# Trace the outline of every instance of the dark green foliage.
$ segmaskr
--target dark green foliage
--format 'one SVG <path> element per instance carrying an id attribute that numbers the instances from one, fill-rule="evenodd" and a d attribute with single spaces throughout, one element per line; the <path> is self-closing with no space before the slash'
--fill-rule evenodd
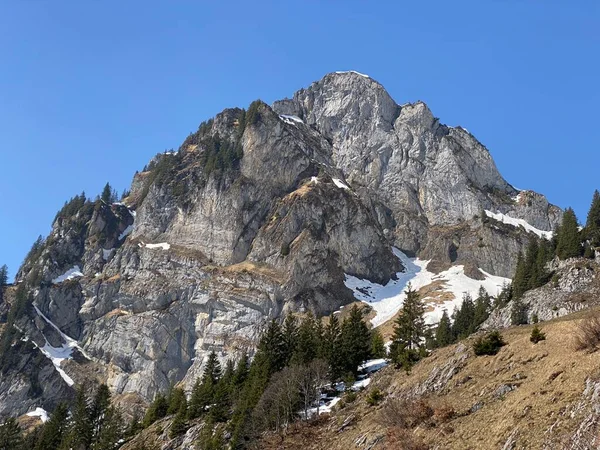
<path id="1" fill-rule="evenodd" d="M 498 331 L 493 331 L 483 336 L 478 338 L 473 345 L 474 353 L 479 356 L 484 355 L 496 355 L 502 346 L 506 345 L 501 335 Z"/>
<path id="2" fill-rule="evenodd" d="M 491 296 L 487 292 L 483 286 L 481 286 L 478 292 L 478 295 L 475 301 L 474 322 L 474 328 L 477 329 L 489 316 L 491 308 Z"/>
<path id="3" fill-rule="evenodd" d="M 541 341 L 546 339 L 546 335 L 541 330 L 538 325 L 535 325 L 531 332 L 530 341 L 535 344 L 536 344 Z"/>
<path id="4" fill-rule="evenodd" d="M 341 328 L 341 347 L 343 358 L 343 371 L 356 374 L 359 366 L 369 357 L 370 351 L 370 333 L 368 327 L 363 319 L 363 311 L 355 304 L 350 310 L 350 314 L 343 320 Z"/>
<path id="5" fill-rule="evenodd" d="M 168 409 L 168 402 L 166 398 L 163 394 L 158 393 L 146 412 L 145 416 L 142 423 L 144 428 L 148 427 L 158 420 L 166 416 Z"/>
<path id="6" fill-rule="evenodd" d="M 448 315 L 445 309 L 436 329 L 435 336 L 436 343 L 438 347 L 443 347 L 449 345 L 454 342 L 454 337 L 452 332 L 450 319 Z"/>
<path id="7" fill-rule="evenodd" d="M 112 188 L 108 182 L 107 182 L 102 191 L 100 198 L 103 202 L 110 205 L 111 204 L 117 201 L 118 195 L 117 197 L 117 192 Z"/>
<path id="8" fill-rule="evenodd" d="M 40 234 L 29 251 L 25 259 L 25 261 L 34 261 L 38 259 L 41 255 L 43 251 L 44 247 L 44 239 Z"/>
<path id="9" fill-rule="evenodd" d="M 384 358 L 387 356 L 387 352 L 382 334 L 376 329 L 371 330 L 370 357 L 374 359 L 380 358 Z"/>
<path id="10" fill-rule="evenodd" d="M 216 354 L 213 350 L 209 356 L 202 377 L 196 381 L 191 396 L 188 415 L 192 419 L 202 416 L 210 405 L 212 405 L 215 397 L 215 391 L 218 383 L 221 377 L 221 366 Z"/>
<path id="11" fill-rule="evenodd" d="M 425 336 L 424 307 L 418 294 L 409 284 L 406 293 L 406 297 L 399 315 L 395 322 L 392 343 L 390 350 L 390 357 L 397 367 L 402 367 L 408 372 L 411 366 L 422 357 L 424 351 L 423 340 Z"/>
<path id="12" fill-rule="evenodd" d="M 306 365 L 319 356 L 319 352 L 322 339 L 320 328 L 318 327 L 317 322 L 312 312 L 308 312 L 302 321 L 297 331 L 297 340 L 292 354 L 291 361 L 293 363 Z"/>
<path id="13" fill-rule="evenodd" d="M 7 265 L 4 265 L 0 266 L 0 288 L 1 288 L 7 285 L 8 279 L 8 269 Z M 2 298 L 1 295 L 2 295 L 0 290 L 0 299 Z"/>
<path id="14" fill-rule="evenodd" d="M 54 221 L 60 218 L 64 219 L 68 219 L 73 217 L 89 202 L 86 197 L 85 192 L 82 193 L 73 197 L 68 201 L 64 204 L 60 211 L 55 215 Z"/>
<path id="15" fill-rule="evenodd" d="M 169 415 L 176 414 L 181 408 L 184 404 L 187 410 L 187 403 L 185 394 L 184 390 L 180 388 L 174 387 L 169 392 L 167 399 L 168 403 L 168 407 L 167 414 Z"/>
<path id="16" fill-rule="evenodd" d="M 0 337 L 0 374 L 5 374 L 19 356 L 20 347 L 27 345 L 20 340 L 20 333 L 14 326 L 15 322 L 21 318 L 31 306 L 33 301 L 33 296 L 27 290 L 24 282 L 18 286 L 15 295 L 15 300 L 9 311 L 6 324 L 3 329 L 3 333 Z"/>
<path id="17" fill-rule="evenodd" d="M 371 406 L 375 406 L 381 402 L 383 400 L 384 396 L 383 392 L 377 388 L 373 388 L 369 393 L 366 399 L 367 404 Z"/>
<path id="18" fill-rule="evenodd" d="M 72 415 L 68 433 L 62 447 L 75 450 L 84 450 L 89 448 L 91 444 L 93 435 L 93 428 L 91 414 L 91 409 L 88 404 L 88 400 L 85 392 L 83 388 L 79 387 L 77 391 L 77 395 L 75 403 L 72 409 Z"/>
<path id="19" fill-rule="evenodd" d="M 582 255 L 583 250 L 582 245 L 582 238 L 578 228 L 577 218 L 572 208 L 567 208 L 564 212 L 562 222 L 557 232 L 556 240 L 557 238 L 556 255 L 562 260 L 574 257 L 578 257 Z"/>
<path id="20" fill-rule="evenodd" d="M 92 446 L 92 450 L 111 450 L 115 448 L 115 444 L 122 438 L 124 434 L 123 419 L 120 410 L 113 406 L 109 406 L 103 413 L 101 420 L 101 427 L 96 432 Z"/>
<path id="21" fill-rule="evenodd" d="M 324 331 L 323 355 L 329 365 L 330 371 L 330 380 L 333 382 L 337 381 L 342 375 L 344 366 L 342 359 L 343 357 L 342 353 L 341 330 L 339 320 L 334 313 L 330 318 L 328 323 Z"/>
<path id="22" fill-rule="evenodd" d="M 290 248 L 289 243 L 285 242 L 281 244 L 280 255 L 282 256 L 286 256 L 289 254 L 290 250 Z"/>
<path id="23" fill-rule="evenodd" d="M 22 448 L 23 443 L 23 439 L 22 430 L 17 422 L 14 418 L 10 418 L 0 424 L 0 450 L 18 450 Z"/>
<path id="24" fill-rule="evenodd" d="M 504 307 L 509 303 L 513 296 L 512 289 L 512 284 L 504 284 L 500 292 L 494 299 L 492 305 L 494 309 L 498 309 Z"/>
<path id="25" fill-rule="evenodd" d="M 527 290 L 538 288 L 546 283 L 550 276 L 545 267 L 548 261 L 552 258 L 553 252 L 550 241 L 543 240 L 532 239 L 527 248 L 525 256 L 519 253 L 515 274 L 513 278 L 512 289 L 513 298 L 519 299 Z"/>
<path id="26" fill-rule="evenodd" d="M 284 365 L 288 365 L 291 359 L 293 354 L 296 352 L 296 348 L 298 344 L 298 326 L 296 317 L 292 314 L 288 314 L 285 319 L 283 323 L 282 329 L 284 344 L 284 348 L 285 360 Z"/>
<path id="27" fill-rule="evenodd" d="M 56 407 L 47 423 L 43 427 L 39 439 L 36 443 L 35 450 L 55 450 L 59 449 L 67 430 L 67 425 L 68 409 L 66 404 L 62 403 Z"/>
<path id="28" fill-rule="evenodd" d="M 463 296 L 463 301 L 460 307 L 454 311 L 453 334 L 457 339 L 462 339 L 468 336 L 474 332 L 476 328 L 475 321 L 475 305 L 471 297 L 467 292 Z"/>
<path id="29" fill-rule="evenodd" d="M 600 194 L 598 190 L 595 190 L 590 208 L 587 217 L 585 229 L 585 234 L 589 242 L 592 247 L 600 247 Z"/>
<path id="30" fill-rule="evenodd" d="M 261 115 L 259 109 L 264 103 L 260 100 L 254 100 L 250 105 L 246 114 L 246 125 L 256 125 L 261 119 Z"/>
<path id="31" fill-rule="evenodd" d="M 522 325 L 528 323 L 527 310 L 528 310 L 527 305 L 524 304 L 521 299 L 517 298 L 518 299 L 513 300 L 513 303 L 511 311 L 511 325 Z"/>
<path id="32" fill-rule="evenodd" d="M 187 402 L 184 394 L 182 399 L 178 401 L 174 404 L 170 405 L 170 411 L 172 406 L 177 405 L 177 409 L 175 412 L 175 416 L 173 419 L 169 433 L 170 438 L 174 438 L 184 433 L 188 428 L 187 420 L 188 414 Z M 173 412 L 169 413 L 173 415 Z"/>

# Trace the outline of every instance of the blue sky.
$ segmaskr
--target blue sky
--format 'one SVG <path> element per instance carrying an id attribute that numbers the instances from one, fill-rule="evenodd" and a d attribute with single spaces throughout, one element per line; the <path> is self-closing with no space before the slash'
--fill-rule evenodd
<path id="1" fill-rule="evenodd" d="M 600 127 L 597 120 L 597 106 L 600 102 L 600 8 L 597 1 L 483 1 L 375 2 L 353 1 L 248 2 L 60 1 L 0 1 L 0 199 L 0 263 L 7 263 L 13 275 L 36 237 L 48 234 L 55 213 L 67 199 L 83 190 L 94 197 L 108 180 L 120 191 L 128 187 L 132 177 L 155 153 L 177 147 L 199 123 L 229 106 L 245 106 L 258 97 L 268 102 L 288 96 L 331 71 L 352 69 L 369 74 L 383 84 L 398 103 L 423 99 L 444 124 L 464 126 L 489 148 L 503 176 L 517 188 L 538 190 L 561 207 L 572 206 L 583 221 L 594 189 L 598 187 Z"/>

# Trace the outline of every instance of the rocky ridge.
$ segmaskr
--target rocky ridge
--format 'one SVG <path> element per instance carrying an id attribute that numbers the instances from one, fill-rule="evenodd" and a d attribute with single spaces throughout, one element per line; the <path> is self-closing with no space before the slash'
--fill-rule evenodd
<path id="1" fill-rule="evenodd" d="M 487 209 L 528 221 L 534 227 L 552 231 L 561 211 L 539 194 L 517 191 L 500 176 L 488 150 L 463 128 L 443 126 L 423 102 L 398 106 L 377 81 L 353 72 L 332 74 L 272 106 L 256 101 L 248 110 L 226 109 L 185 140 L 178 152 L 161 154 L 133 178 L 130 195 L 121 203 L 87 202 L 68 214 L 59 213 L 42 247 L 28 257 L 16 278 L 29 296 L 23 311 L 13 324 L 24 355 L 16 357 L 20 364 L 4 371 L 0 386 L 0 413 L 20 414 L 40 405 L 50 410 L 58 401 L 74 394 L 57 369 L 63 370 L 77 383 L 90 379 L 106 382 L 117 395 L 133 394 L 146 401 L 180 380 L 189 386 L 201 371 L 205 356 L 215 348 L 224 359 L 251 350 L 263 323 L 288 311 L 312 311 L 319 315 L 329 314 L 354 299 L 344 284 L 344 273 L 384 284 L 403 268 L 392 252 L 392 245 L 443 264 L 469 263 L 496 275 L 511 276 L 517 254 L 532 237 L 527 231 L 484 217 Z M 65 335 L 78 343 L 71 356 L 56 365 L 37 350 L 47 344 L 56 349 L 66 345 Z M 14 369 L 28 365 L 27 357 L 34 361 L 28 371 Z"/>

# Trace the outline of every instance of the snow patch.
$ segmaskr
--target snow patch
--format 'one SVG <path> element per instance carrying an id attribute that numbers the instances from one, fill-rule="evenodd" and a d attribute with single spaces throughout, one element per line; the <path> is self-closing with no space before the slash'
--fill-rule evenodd
<path id="1" fill-rule="evenodd" d="M 318 178 L 316 176 L 312 176 L 310 182 L 310 183 L 317 184 L 318 184 Z"/>
<path id="2" fill-rule="evenodd" d="M 489 217 L 504 223 L 509 224 L 516 227 L 522 226 L 526 231 L 531 232 L 542 238 L 548 239 L 548 240 L 552 239 L 553 233 L 552 231 L 544 231 L 534 227 L 524 220 L 511 217 L 507 215 L 500 213 L 501 212 L 495 213 L 485 209 L 485 214 Z"/>
<path id="3" fill-rule="evenodd" d="M 359 367 L 359 371 L 366 373 L 370 373 L 378 371 L 384 367 L 388 365 L 388 361 L 382 358 L 380 359 L 369 360 L 360 366 Z"/>
<path id="4" fill-rule="evenodd" d="M 339 179 L 335 178 L 332 178 L 332 180 L 337 187 L 342 189 L 346 189 L 349 190 L 350 188 L 344 183 Z"/>
<path id="5" fill-rule="evenodd" d="M 154 244 L 145 244 L 145 247 L 148 248 L 153 249 L 157 249 L 159 248 L 163 250 L 169 250 L 170 248 L 170 244 L 166 243 L 158 243 Z"/>
<path id="6" fill-rule="evenodd" d="M 122 240 L 130 234 L 133 230 L 133 224 L 128 226 L 127 226 L 123 232 L 119 235 L 118 240 L 120 241 Z M 130 211 L 130 213 L 135 213 L 131 211 Z"/>
<path id="7" fill-rule="evenodd" d="M 337 71 L 334 73 L 339 74 L 353 73 L 361 76 L 366 78 L 370 78 L 368 75 L 352 70 L 348 71 Z"/>
<path id="8" fill-rule="evenodd" d="M 47 411 L 40 407 L 37 407 L 35 410 L 27 413 L 24 415 L 31 417 L 39 417 L 43 424 L 49 420 L 49 415 Z"/>
<path id="9" fill-rule="evenodd" d="M 300 123 L 304 124 L 303 120 L 298 117 L 294 115 L 280 115 L 279 117 L 286 123 L 292 125 L 297 125 L 295 124 Z"/>
<path id="10" fill-rule="evenodd" d="M 66 271 L 65 273 L 54 279 L 52 281 L 53 284 L 58 284 L 63 282 L 69 280 L 79 277 L 83 277 L 84 276 L 80 269 L 78 265 L 75 265 L 74 267 Z"/>
<path id="11" fill-rule="evenodd" d="M 416 258 L 410 258 L 394 247 L 393 252 L 403 265 L 406 271 L 395 274 L 398 280 L 390 280 L 385 286 L 365 280 L 346 274 L 344 284 L 353 291 L 355 299 L 368 303 L 373 309 L 376 315 L 371 320 L 372 325 L 376 327 L 391 319 L 400 309 L 406 297 L 405 291 L 409 283 L 415 291 L 436 281 L 443 281 L 443 286 L 440 290 L 453 293 L 455 299 L 440 304 L 436 302 L 427 303 L 428 297 L 421 299 L 429 309 L 425 314 L 425 321 L 430 324 L 437 323 L 446 309 L 450 316 L 455 308 L 462 304 L 463 295 L 465 291 L 475 298 L 480 287 L 483 286 L 490 295 L 497 295 L 505 284 L 510 283 L 510 279 L 491 275 L 483 271 L 485 280 L 475 280 L 464 274 L 464 265 L 453 266 L 446 271 L 436 274 L 429 272 L 426 268 L 429 261 Z"/>

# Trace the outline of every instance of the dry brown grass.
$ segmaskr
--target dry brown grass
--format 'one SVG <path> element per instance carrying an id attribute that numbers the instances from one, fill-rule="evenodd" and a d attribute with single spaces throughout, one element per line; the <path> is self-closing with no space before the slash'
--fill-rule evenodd
<path id="1" fill-rule="evenodd" d="M 434 415 L 434 410 L 428 402 L 424 399 L 412 400 L 405 400 L 394 398 L 390 398 L 384 405 L 380 413 L 380 420 L 381 424 L 388 428 L 412 429 L 429 421 Z"/>
<path id="2" fill-rule="evenodd" d="M 386 439 L 382 448 L 386 450 L 429 450 L 430 446 L 423 442 L 423 440 L 412 432 L 405 429 L 397 428 L 391 428 L 387 430 Z"/>
<path id="3" fill-rule="evenodd" d="M 600 347 L 600 313 L 594 312 L 580 322 L 577 328 L 574 338 L 575 349 L 579 351 L 584 350 L 591 353 L 597 351 Z"/>

